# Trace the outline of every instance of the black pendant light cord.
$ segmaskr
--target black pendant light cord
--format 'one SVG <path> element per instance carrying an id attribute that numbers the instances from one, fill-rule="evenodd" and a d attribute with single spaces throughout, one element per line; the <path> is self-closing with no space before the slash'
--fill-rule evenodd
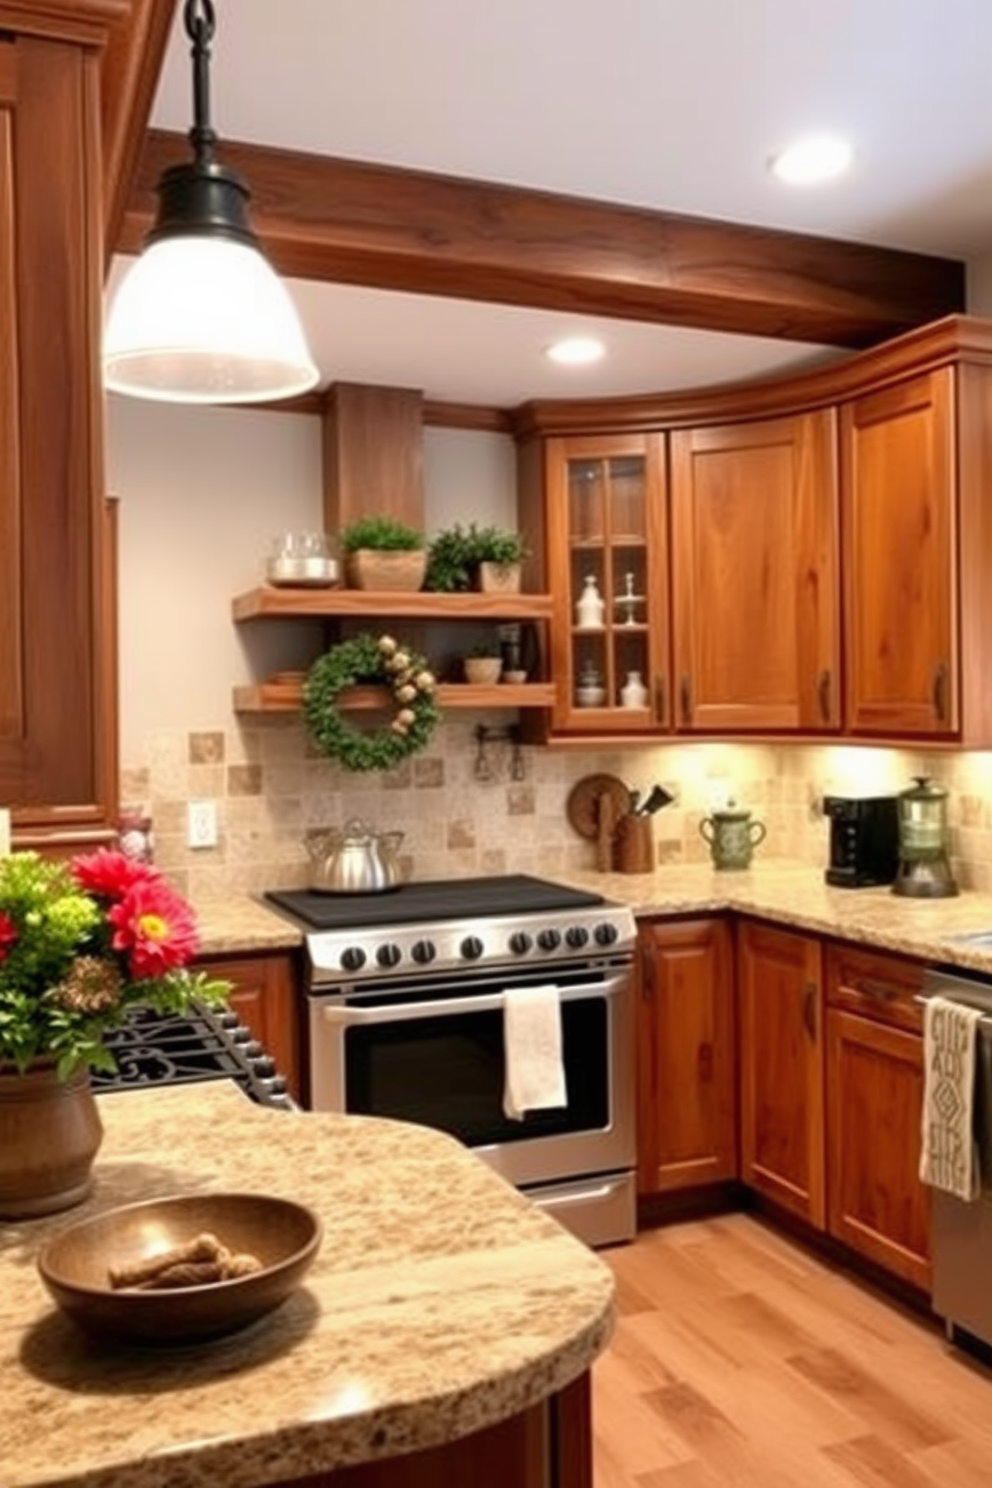
<path id="1" fill-rule="evenodd" d="M 193 124 L 188 135 L 194 151 L 195 163 L 199 166 L 209 164 L 217 137 L 210 124 L 210 98 L 209 75 L 210 45 L 216 30 L 215 8 L 211 0 L 186 0 L 184 11 L 184 26 L 191 43 L 193 95 Z"/>

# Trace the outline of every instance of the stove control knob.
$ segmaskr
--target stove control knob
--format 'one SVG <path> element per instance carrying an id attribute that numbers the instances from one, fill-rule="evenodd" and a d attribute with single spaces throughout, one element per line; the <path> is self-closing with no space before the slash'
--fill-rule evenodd
<path id="1" fill-rule="evenodd" d="M 580 949 L 587 944 L 589 937 L 589 933 L 585 927 L 576 925 L 568 928 L 565 934 L 565 939 L 568 946 L 573 949 Z"/>
<path id="2" fill-rule="evenodd" d="M 252 1037 L 249 1028 L 239 1023 L 230 1030 L 230 1037 L 235 1044 L 242 1045 L 246 1045 L 250 1042 Z"/>
<path id="3" fill-rule="evenodd" d="M 477 936 L 469 936 L 462 940 L 460 947 L 460 951 L 463 958 L 470 960 L 477 960 L 483 955 L 484 949 L 483 943 Z"/>
<path id="4" fill-rule="evenodd" d="M 219 1023 L 222 1028 L 226 1030 L 232 1029 L 238 1026 L 240 1021 L 239 1016 L 235 1010 L 229 1007 L 226 1007 L 216 1015 Z"/>
<path id="5" fill-rule="evenodd" d="M 366 959 L 365 951 L 361 947 L 355 946 L 345 947 L 341 954 L 341 967 L 348 971 L 358 971 L 364 966 Z"/>
<path id="6" fill-rule="evenodd" d="M 276 1074 L 276 1067 L 274 1059 L 268 1055 L 262 1055 L 255 1060 L 253 1066 L 253 1073 L 257 1078 L 264 1079 L 272 1079 Z"/>
<path id="7" fill-rule="evenodd" d="M 509 947 L 512 952 L 517 955 L 523 955 L 527 953 L 531 950 L 533 942 L 531 936 L 525 932 L 514 932 L 509 938 Z"/>
<path id="8" fill-rule="evenodd" d="M 378 965 L 384 968 L 390 968 L 396 966 L 401 958 L 400 947 L 392 943 L 385 943 L 377 948 L 376 959 Z"/>
<path id="9" fill-rule="evenodd" d="M 537 936 L 537 943 L 540 948 L 545 951 L 553 951 L 557 949 L 561 942 L 561 936 L 559 931 L 555 929 L 546 929 L 539 932 Z"/>
<path id="10" fill-rule="evenodd" d="M 254 1062 L 260 1060 L 264 1053 L 263 1045 L 256 1040 L 252 1040 L 244 1045 L 242 1052 L 246 1058 Z"/>
<path id="11" fill-rule="evenodd" d="M 435 959 L 437 953 L 435 945 L 430 940 L 418 940 L 411 949 L 411 956 L 418 965 L 427 965 Z"/>
<path id="12" fill-rule="evenodd" d="M 618 938 L 618 932 L 616 926 L 608 922 L 603 922 L 595 928 L 594 935 L 596 943 L 601 946 L 609 946 L 615 943 Z"/>

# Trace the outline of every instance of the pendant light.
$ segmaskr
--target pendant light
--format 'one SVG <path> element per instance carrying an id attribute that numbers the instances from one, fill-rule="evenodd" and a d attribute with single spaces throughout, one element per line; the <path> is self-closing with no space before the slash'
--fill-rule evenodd
<path id="1" fill-rule="evenodd" d="M 143 398 L 188 403 L 237 403 L 274 400 L 298 394 L 317 384 L 319 373 L 309 353 L 292 298 L 264 255 L 249 222 L 247 207 L 250 194 L 242 178 L 214 161 L 215 136 L 209 117 L 209 46 L 216 28 L 213 0 L 185 0 L 184 26 L 191 43 L 194 121 L 189 136 L 194 160 L 165 169 L 158 184 L 159 208 L 143 250 L 117 290 L 104 332 L 104 384 L 111 390 Z"/>

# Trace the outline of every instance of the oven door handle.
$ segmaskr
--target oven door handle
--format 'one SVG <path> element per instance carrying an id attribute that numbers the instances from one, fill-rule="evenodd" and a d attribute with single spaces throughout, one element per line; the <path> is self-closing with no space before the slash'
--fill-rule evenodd
<path id="1" fill-rule="evenodd" d="M 363 1008 L 341 1003 L 325 1003 L 320 1010 L 323 1021 L 336 1026 L 360 1025 L 367 1026 L 417 1020 L 429 1017 L 503 1010 L 505 997 L 501 992 L 467 997 L 390 1004 L 371 1008 Z M 621 979 L 612 979 L 607 982 L 563 989 L 559 992 L 561 1001 L 568 1002 L 615 994 L 623 985 Z"/>

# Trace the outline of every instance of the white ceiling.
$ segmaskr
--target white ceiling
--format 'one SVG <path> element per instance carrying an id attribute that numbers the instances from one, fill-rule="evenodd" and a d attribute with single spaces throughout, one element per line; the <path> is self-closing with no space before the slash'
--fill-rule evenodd
<path id="1" fill-rule="evenodd" d="M 212 111 L 222 161 L 225 137 L 968 259 L 992 253 L 992 0 L 410 0 L 216 0 L 217 28 L 211 72 Z M 834 353 L 803 345 L 433 298 L 293 282 L 322 379 L 420 387 L 431 398 L 509 406 L 531 397 L 584 396 L 700 386 L 802 365 Z M 765 169 L 769 155 L 798 135 L 827 129 L 847 134 L 858 150 L 854 170 L 840 182 L 799 189 L 780 185 Z M 190 123 L 190 71 L 181 3 L 151 122 L 157 127 L 185 131 Z M 562 370 L 545 363 L 540 350 L 560 333 L 592 327 L 608 342 L 609 356 L 595 368 Z"/>

